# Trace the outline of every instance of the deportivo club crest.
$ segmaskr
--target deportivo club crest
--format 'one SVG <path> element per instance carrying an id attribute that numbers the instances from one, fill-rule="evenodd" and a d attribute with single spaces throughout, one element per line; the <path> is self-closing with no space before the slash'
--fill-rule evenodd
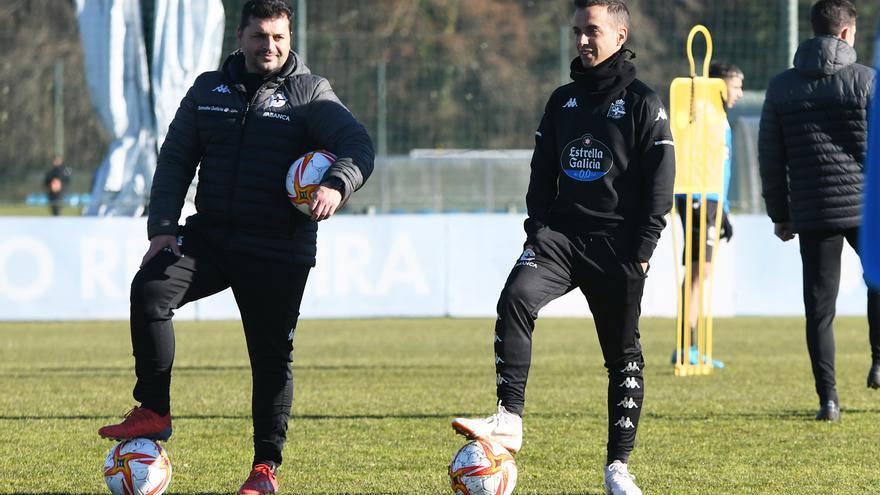
<path id="1" fill-rule="evenodd" d="M 588 133 L 567 143 L 560 158 L 560 165 L 565 175 L 572 179 L 583 182 L 589 182 L 597 180 L 606 175 L 612 168 L 614 164 L 612 152 L 606 145 Z"/>
<path id="2" fill-rule="evenodd" d="M 272 108 L 278 108 L 282 107 L 286 105 L 288 101 L 286 97 L 283 93 L 276 93 L 271 96 L 269 106 Z"/>
<path id="3" fill-rule="evenodd" d="M 607 117 L 613 119 L 619 119 L 626 115 L 625 103 L 623 99 L 619 99 L 612 103 L 608 110 Z"/>

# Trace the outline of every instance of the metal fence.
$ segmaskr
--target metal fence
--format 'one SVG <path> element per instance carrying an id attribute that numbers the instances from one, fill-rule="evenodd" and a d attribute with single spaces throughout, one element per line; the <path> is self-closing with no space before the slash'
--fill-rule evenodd
<path id="1" fill-rule="evenodd" d="M 521 158 L 488 159 L 412 158 L 412 149 L 530 149 L 543 106 L 552 89 L 567 80 L 569 61 L 574 57 L 569 26 L 571 0 L 474 0 L 413 2 L 409 0 L 289 0 L 294 7 L 305 5 L 305 14 L 297 12 L 296 49 L 301 48 L 312 71 L 328 78 L 339 96 L 368 129 L 382 156 L 376 176 L 348 209 L 469 211 L 521 209 L 527 170 Z M 88 193 L 91 177 L 108 145 L 85 93 L 74 11 L 70 2 L 58 0 L 0 0 L 0 38 L 10 50 L 0 56 L 0 123 L 3 137 L 0 149 L 0 203 L 22 203 L 29 194 L 40 192 L 44 172 L 59 141 L 74 171 L 74 193 Z M 754 180 L 755 149 L 747 138 L 754 129 L 762 91 L 770 77 L 788 67 L 795 42 L 809 37 L 808 11 L 811 0 L 669 0 L 629 0 L 632 17 L 631 40 L 640 77 L 665 99 L 671 79 L 689 73 L 684 48 L 689 28 L 699 22 L 711 29 L 715 43 L 714 57 L 732 62 L 744 68 L 746 89 L 755 91 L 752 105 L 741 104 L 733 114 L 737 165 L 745 175 L 734 176 L 735 207 L 751 211 L 760 206 Z M 880 4 L 857 1 L 861 14 L 856 46 L 862 61 L 870 60 Z M 227 14 L 225 52 L 236 46 L 235 29 L 243 0 L 224 0 Z M 52 35 L 29 38 L 15 33 L 53 29 Z M 33 38 L 46 45 L 32 50 L 37 56 L 21 51 Z M 152 12 L 153 0 L 141 0 L 146 15 Z M 55 78 L 57 61 L 64 62 L 60 81 Z M 64 85 L 63 97 L 55 96 L 58 84 Z"/>

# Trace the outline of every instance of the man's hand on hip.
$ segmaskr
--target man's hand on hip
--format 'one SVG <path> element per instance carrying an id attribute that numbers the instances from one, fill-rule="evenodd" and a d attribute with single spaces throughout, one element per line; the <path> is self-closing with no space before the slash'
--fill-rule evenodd
<path id="1" fill-rule="evenodd" d="M 150 245 L 147 252 L 144 256 L 139 267 L 142 267 L 157 254 L 163 250 L 167 250 L 179 257 L 183 256 L 177 243 L 177 237 L 174 235 L 156 235 L 150 239 Z"/>
<path id="2" fill-rule="evenodd" d="M 795 236 L 793 232 L 790 231 L 789 223 L 786 222 L 782 223 L 774 223 L 774 232 L 777 237 L 784 242 L 794 239 Z"/>
<path id="3" fill-rule="evenodd" d="M 342 198 L 341 192 L 325 185 L 320 185 L 318 189 L 312 196 L 311 210 L 312 214 L 311 218 L 316 221 L 321 221 L 331 217 L 336 212 L 340 205 Z"/>

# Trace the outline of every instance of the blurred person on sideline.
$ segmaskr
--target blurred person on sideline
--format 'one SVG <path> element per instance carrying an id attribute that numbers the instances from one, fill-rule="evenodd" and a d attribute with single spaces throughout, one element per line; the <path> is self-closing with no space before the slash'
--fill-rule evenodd
<path id="1" fill-rule="evenodd" d="M 703 203 L 699 194 L 693 194 L 692 205 L 692 250 L 691 257 L 693 265 L 691 276 L 691 302 L 688 316 L 682 320 L 682 342 L 684 342 L 684 331 L 689 327 L 691 346 L 688 357 L 691 364 L 698 364 L 696 343 L 696 326 L 699 312 L 698 295 L 702 289 L 700 281 L 699 248 L 701 230 L 699 220 Z M 744 74 L 740 68 L 732 64 L 720 61 L 711 63 L 709 69 L 709 78 L 721 78 L 725 83 L 727 90 L 727 99 L 722 99 L 725 109 L 731 110 L 743 95 Z M 725 143 L 723 167 L 723 189 L 722 193 L 723 207 L 719 239 L 730 241 L 733 235 L 733 228 L 729 219 L 729 208 L 728 193 L 731 174 L 732 132 L 729 123 L 725 120 Z M 709 192 L 705 201 L 707 224 L 705 248 L 705 274 L 702 281 L 707 282 L 712 272 L 711 267 L 715 237 L 714 232 L 718 201 L 718 194 Z M 675 197 L 676 209 L 684 228 L 686 228 L 687 195 L 678 193 Z M 725 363 L 715 359 L 713 366 L 723 368 Z M 676 363 L 677 351 L 672 356 L 672 363 Z M 683 257 L 682 264 L 686 263 Z"/>
<path id="2" fill-rule="evenodd" d="M 866 167 L 865 200 L 860 241 L 860 255 L 865 274 L 866 282 L 875 289 L 880 289 L 880 98 L 873 98 L 869 121 L 869 138 Z M 880 22 L 878 22 L 877 39 L 875 43 L 874 62 L 875 70 L 880 69 Z M 875 95 L 880 94 L 880 79 L 875 78 Z"/>
<path id="3" fill-rule="evenodd" d="M 72 172 L 70 168 L 64 164 L 63 156 L 58 155 L 54 155 L 51 166 L 44 178 L 44 184 L 51 213 L 54 217 L 60 215 L 64 204 L 65 192 L 69 185 Z"/>
<path id="4" fill-rule="evenodd" d="M 806 339 L 819 401 L 817 420 L 837 421 L 841 417 L 835 378 L 835 351 L 833 324 L 841 270 L 841 255 L 844 241 L 857 250 L 862 209 L 867 135 L 867 113 L 874 85 L 875 71 L 856 62 L 855 42 L 857 14 L 855 6 L 848 0 L 820 0 L 811 7 L 811 20 L 814 37 L 800 44 L 794 58 L 794 67 L 774 77 L 769 84 L 761 118 L 759 136 L 759 159 L 765 204 L 777 237 L 786 242 L 798 236 L 803 269 L 803 294 L 806 317 Z M 866 384 L 873 389 L 880 386 L 880 293 L 869 288 L 867 310 L 872 362 Z"/>
<path id="5" fill-rule="evenodd" d="M 311 73 L 291 47 L 293 12 L 284 0 L 250 0 L 243 5 L 237 36 L 240 49 L 228 56 L 220 70 L 201 74 L 183 99 L 161 149 L 151 191 L 147 231 L 151 243 L 131 286 L 131 335 L 137 380 L 132 396 L 141 404 L 129 412 L 122 423 L 100 428 L 100 436 L 113 439 L 142 437 L 165 440 L 172 434 L 170 385 L 175 346 L 172 318 L 176 308 L 231 287 L 240 312 L 252 372 L 253 460 L 250 474 L 237 492 L 242 495 L 274 493 L 278 488 L 275 472 L 281 464 L 293 396 L 292 354 L 294 335 L 307 276 L 315 261 L 318 222 L 330 218 L 338 208 L 372 174 L 374 155 L 372 143 L 365 129 L 339 100 L 326 79 Z M 288 168 L 301 154 L 320 149 L 330 150 L 337 157 L 312 197 L 312 217 L 301 214 L 289 201 L 284 187 Z M 183 202 L 198 165 L 200 165 L 195 214 L 187 218 L 184 226 L 178 226 Z"/>
<path id="6" fill-rule="evenodd" d="M 605 491 L 615 495 L 642 495 L 626 465 L 634 444 L 644 393 L 643 369 L 645 365 L 639 338 L 640 303 L 651 257 L 666 222 L 664 217 L 672 208 L 675 169 L 674 146 L 667 115 L 659 96 L 636 77 L 635 54 L 626 47 L 631 16 L 624 2 L 619 0 L 576 0 L 572 22 L 573 40 L 579 56 L 570 63 L 573 82 L 556 89 L 550 97 L 537 130 L 527 197 L 526 239 L 523 252 L 515 263 L 498 300 L 494 339 L 498 412 L 485 419 L 456 418 L 452 423 L 454 430 L 468 437 L 494 440 L 513 452 L 520 451 L 526 385 L 531 359 L 532 337 L 539 310 L 549 302 L 577 288 L 584 294 L 592 312 L 608 376 L 607 403 L 608 439 L 604 473 Z"/>

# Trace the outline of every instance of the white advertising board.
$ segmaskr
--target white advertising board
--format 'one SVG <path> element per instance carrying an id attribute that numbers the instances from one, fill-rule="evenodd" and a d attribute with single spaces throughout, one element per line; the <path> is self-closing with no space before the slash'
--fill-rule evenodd
<path id="1" fill-rule="evenodd" d="M 410 215 L 338 216 L 320 225 L 317 266 L 311 273 L 301 311 L 302 318 L 401 317 L 491 317 L 507 275 L 521 253 L 524 238 L 521 215 L 463 214 L 459 215 Z M 129 284 L 148 245 L 144 218 L 57 218 L 0 218 L 0 319 L 5 320 L 49 320 L 128 319 Z M 734 216 L 735 234 L 732 243 L 723 243 L 717 255 L 713 299 L 714 313 L 719 316 L 750 315 L 802 315 L 801 263 L 796 240 L 783 244 L 772 235 L 772 226 L 764 216 Z M 643 300 L 643 316 L 674 316 L 676 300 L 675 266 L 681 255 L 673 255 L 671 231 L 668 227 L 653 257 Z M 838 315 L 865 315 L 866 292 L 857 255 L 848 246 L 843 253 Z M 177 319 L 224 319 L 239 317 L 230 290 L 180 308 Z M 583 295 L 577 290 L 551 303 L 541 312 L 541 316 L 584 316 L 589 314 Z"/>

